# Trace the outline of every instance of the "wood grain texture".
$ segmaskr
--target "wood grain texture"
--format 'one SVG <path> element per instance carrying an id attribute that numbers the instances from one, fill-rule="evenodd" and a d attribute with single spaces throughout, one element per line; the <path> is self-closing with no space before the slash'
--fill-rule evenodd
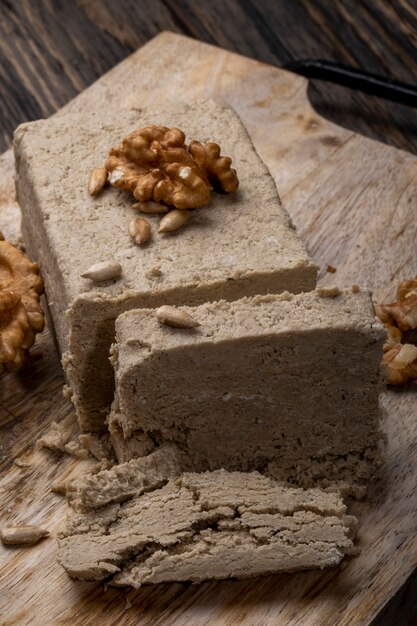
<path id="1" fill-rule="evenodd" d="M 417 85 L 417 66 L 415 62 L 417 42 L 417 12 L 414 0 L 296 0 L 212 0 L 200 3 L 190 0 L 42 0 L 1 0 L 0 12 L 0 151 L 10 146 L 12 130 L 21 122 L 50 115 L 126 56 L 163 30 L 175 31 L 278 66 L 293 59 L 308 58 L 324 58 L 350 64 Z M 317 111 L 323 116 L 341 125 L 404 149 L 417 152 L 417 114 L 415 110 L 320 81 L 315 81 L 310 84 L 309 95 Z"/>
<path id="2" fill-rule="evenodd" d="M 133 55 L 70 103 L 65 110 L 90 110 L 111 102 L 127 106 L 180 95 L 184 98 L 210 96 L 225 99 L 237 109 L 281 190 L 283 201 L 322 269 L 322 283 L 345 285 L 355 282 L 372 287 L 378 300 L 392 297 L 397 280 L 417 274 L 415 202 L 417 187 L 417 157 L 357 135 L 319 117 L 308 103 L 306 80 L 283 71 L 182 37 L 164 33 Z M 369 625 L 406 582 L 417 564 L 417 541 L 415 503 L 417 424 L 415 418 L 416 388 L 385 392 L 382 399 L 388 443 L 385 463 L 365 502 L 352 504 L 352 510 L 360 519 L 359 540 L 361 556 L 344 562 L 338 570 L 266 577 L 253 581 L 163 585 L 134 591 L 105 589 L 101 586 L 71 581 L 55 562 L 56 546 L 51 538 L 28 550 L 0 550 L 0 609 L 4 625 L 44 624 L 47 618 L 51 624 L 137 624 L 292 625 Z M 41 431 L 52 420 L 66 415 L 71 409 L 58 390 L 63 381 L 50 335 L 45 333 L 38 344 L 45 354 L 26 374 L 4 376 L 1 381 L 4 433 L 2 488 L 3 520 L 45 524 L 54 535 L 66 512 L 66 504 L 47 491 L 51 481 L 75 463 L 30 448 Z M 0 159 L 1 228 L 16 229 L 16 210 L 12 197 L 12 162 L 9 152 Z M 411 613 L 402 610 L 395 624 L 407 624 Z M 20 468 L 12 463 L 17 456 L 30 463 L 30 468 Z M 327 263 L 337 268 L 336 274 L 325 274 Z"/>

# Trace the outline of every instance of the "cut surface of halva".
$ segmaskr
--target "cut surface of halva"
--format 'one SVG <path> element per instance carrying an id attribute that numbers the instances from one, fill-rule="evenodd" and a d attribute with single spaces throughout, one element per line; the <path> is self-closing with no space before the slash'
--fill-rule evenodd
<path id="1" fill-rule="evenodd" d="M 258 156 L 244 127 L 235 113 L 228 106 L 208 101 L 187 104 L 173 103 L 145 108 L 60 116 L 21 125 L 15 133 L 16 183 L 18 200 L 22 211 L 22 233 L 30 255 L 41 265 L 51 313 L 73 399 L 81 426 L 88 430 L 101 430 L 113 398 L 114 387 L 108 352 L 114 337 L 114 323 L 119 314 L 132 308 L 155 307 L 165 304 L 192 305 L 221 299 L 234 300 L 243 296 L 268 293 L 309 291 L 315 287 L 317 268 L 297 234 L 280 202 L 276 188 L 268 169 Z M 213 141 L 220 144 L 222 153 L 231 157 L 240 181 L 239 192 L 230 195 L 214 194 L 209 206 L 196 210 L 185 228 L 174 235 L 157 234 L 159 217 L 151 217 L 153 241 L 145 247 L 136 246 L 128 234 L 129 221 L 137 214 L 130 208 L 134 202 L 132 193 L 111 187 L 92 197 L 87 188 L 90 171 L 105 164 L 108 151 L 133 130 L 151 124 L 180 127 L 188 140 Z M 80 276 L 91 266 L 104 261 L 118 261 L 122 267 L 121 278 L 95 284 Z"/>
<path id="2" fill-rule="evenodd" d="M 197 582 L 209 579 L 238 578 L 338 565 L 345 555 L 354 552 L 353 538 L 356 527 L 356 518 L 346 515 L 346 508 L 339 495 L 316 489 L 307 490 L 284 487 L 257 473 L 228 472 L 222 470 L 210 473 L 184 473 L 144 492 L 140 490 L 127 501 L 83 513 L 75 513 L 68 521 L 59 541 L 59 561 L 72 577 L 90 581 L 106 580 L 107 584 L 138 587 L 146 583 L 181 581 Z M 130 476 L 129 463 L 117 467 L 121 489 L 125 484 L 122 473 L 125 466 Z M 106 480 L 114 483 L 115 475 L 109 469 Z"/>
<path id="3" fill-rule="evenodd" d="M 179 329 L 159 324 L 154 310 L 133 310 L 120 316 L 116 324 L 116 343 L 113 349 L 118 403 L 110 416 L 110 430 L 121 461 L 127 460 L 125 452 L 137 449 L 148 453 L 152 442 L 157 446 L 173 442 L 188 461 L 190 471 L 201 471 L 221 469 L 266 472 L 276 478 L 303 486 L 334 484 L 358 496 L 378 462 L 380 366 L 384 336 L 383 326 L 375 317 L 370 293 L 321 289 L 311 293 L 257 296 L 232 302 L 221 301 L 183 309 L 201 324 L 197 328 Z"/>

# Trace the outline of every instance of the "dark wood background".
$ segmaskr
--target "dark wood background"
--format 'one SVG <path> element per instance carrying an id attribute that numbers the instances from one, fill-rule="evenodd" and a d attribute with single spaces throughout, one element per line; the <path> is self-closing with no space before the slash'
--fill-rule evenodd
<path id="1" fill-rule="evenodd" d="M 272 64 L 281 65 L 294 59 L 319 58 L 343 62 L 400 80 L 417 84 L 417 2 L 411 0 L 107 0 L 0 0 L 0 152 L 10 147 L 13 129 L 21 122 L 50 115 L 121 60 L 164 29 L 178 32 Z M 417 153 L 417 110 L 378 99 L 319 81 L 310 83 L 309 97 L 317 111 L 334 122 L 395 146 Z M 417 623 L 417 576 L 416 572 L 374 622 L 374 626 L 410 626 Z"/>
<path id="2" fill-rule="evenodd" d="M 172 30 L 277 65 L 299 58 L 324 58 L 347 63 L 417 85 L 417 0 L 97 0 L 0 0 L 0 151 L 10 146 L 12 130 L 21 122 L 47 116 L 63 105 L 111 67 L 162 30 Z M 417 110 L 316 81 L 310 86 L 310 97 L 316 109 L 327 118 L 372 137 L 417 153 Z"/>

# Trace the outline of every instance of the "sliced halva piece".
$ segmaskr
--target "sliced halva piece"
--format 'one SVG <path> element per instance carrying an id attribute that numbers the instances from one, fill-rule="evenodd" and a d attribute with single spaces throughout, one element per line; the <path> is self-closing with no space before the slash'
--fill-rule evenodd
<path id="1" fill-rule="evenodd" d="M 198 581 L 233 577 L 242 578 L 266 574 L 336 566 L 346 554 L 354 552 L 353 537 L 356 526 L 356 518 L 346 515 L 346 508 L 339 495 L 317 489 L 305 490 L 281 486 L 256 472 L 244 473 L 220 470 L 212 473 L 186 473 L 159 488 L 133 496 L 127 503 L 110 505 L 99 510 L 70 518 L 60 538 L 59 561 L 71 576 L 85 580 L 101 580 L 110 576 L 110 584 L 139 586 L 143 584 L 173 581 Z"/>
<path id="2" fill-rule="evenodd" d="M 132 459 L 146 456 L 156 449 L 156 444 L 149 434 L 144 433 L 140 428 L 130 434 L 130 436 L 125 437 L 121 425 L 124 420 L 123 416 L 121 415 L 118 400 L 117 389 L 115 395 L 107 421 L 110 442 L 119 463 L 124 463 Z"/>
<path id="3" fill-rule="evenodd" d="M 154 310 L 135 310 L 121 315 L 116 322 L 117 343 L 113 350 L 119 409 L 112 415 L 114 440 L 120 439 L 115 448 L 133 450 L 132 440 L 150 437 L 154 444 L 174 443 L 187 461 L 189 471 L 200 471 L 220 469 L 269 472 L 275 478 L 303 486 L 335 484 L 353 494 L 360 495 L 378 460 L 380 368 L 384 330 L 375 317 L 370 295 L 365 289 L 356 293 L 321 290 L 309 293 L 257 296 L 233 302 L 222 301 L 184 309 L 201 324 L 194 329 L 175 329 L 159 323 Z"/>
<path id="4" fill-rule="evenodd" d="M 231 300 L 247 295 L 288 290 L 294 292 L 306 291 L 315 287 L 317 270 L 281 204 L 271 175 L 257 154 L 245 129 L 236 114 L 227 106 L 209 101 L 188 104 L 172 103 L 133 110 L 102 111 L 89 114 L 65 115 L 21 125 L 15 133 L 16 179 L 17 194 L 22 212 L 22 231 L 29 253 L 41 266 L 52 316 L 64 366 L 81 426 L 87 430 L 102 430 L 113 396 L 114 387 L 108 352 L 114 337 L 114 321 L 122 311 L 140 307 L 157 307 L 164 304 L 194 304 L 221 299 Z M 109 150 L 134 129 L 151 124 L 180 127 L 186 134 L 187 140 L 214 141 L 220 144 L 222 153 L 231 157 L 240 181 L 238 193 L 228 195 L 214 193 L 209 206 L 195 211 L 185 230 L 175 236 L 157 233 L 158 217 L 147 216 L 152 222 L 153 242 L 145 248 L 137 247 L 128 235 L 128 225 L 134 214 L 132 193 L 109 187 L 93 198 L 87 190 L 90 171 L 104 164 Z M 91 266 L 105 261 L 121 263 L 121 277 L 101 283 L 95 283 L 81 277 Z"/>
<path id="5" fill-rule="evenodd" d="M 161 487 L 171 478 L 179 475 L 184 464 L 175 447 L 168 444 L 158 448 L 150 454 L 113 467 L 94 473 L 88 474 L 77 482 L 76 489 L 67 496 L 74 509 L 81 510 L 98 509 L 108 505 L 125 501 L 136 495 Z"/>

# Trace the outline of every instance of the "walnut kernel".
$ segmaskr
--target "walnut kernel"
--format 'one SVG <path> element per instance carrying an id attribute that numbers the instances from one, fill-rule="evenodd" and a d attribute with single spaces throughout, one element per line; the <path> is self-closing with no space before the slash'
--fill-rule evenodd
<path id="1" fill-rule="evenodd" d="M 395 385 L 402 385 L 410 381 L 417 379 L 417 347 L 411 344 L 398 344 L 383 354 L 382 365 L 386 373 L 386 380 L 388 384 Z"/>
<path id="2" fill-rule="evenodd" d="M 9 242 L 2 240 L 0 244 L 0 363 L 8 369 L 15 370 L 23 365 L 27 357 L 29 348 L 34 344 L 36 334 L 42 331 L 44 327 L 44 315 L 40 305 L 40 296 L 43 292 L 43 282 L 39 274 L 39 267 L 36 263 L 32 263 L 24 254 Z"/>
<path id="3" fill-rule="evenodd" d="M 217 189 L 229 193 L 237 190 L 238 182 L 235 170 L 231 168 L 231 158 L 220 156 L 220 147 L 213 143 L 202 144 L 194 141 L 188 147 L 185 143 L 185 136 L 181 129 L 153 125 L 133 131 L 123 140 L 120 146 L 111 149 L 106 164 L 106 169 L 109 173 L 109 182 L 114 186 L 131 191 L 136 199 L 141 203 L 152 201 L 181 209 L 199 208 L 210 203 L 212 185 Z"/>
<path id="4" fill-rule="evenodd" d="M 384 346 L 384 352 L 382 364 L 387 376 L 387 384 L 401 385 L 413 380 L 417 380 L 417 347 L 409 343 L 401 343 L 404 337 L 406 342 L 417 328 L 417 277 L 410 280 L 402 281 L 397 290 L 397 301 L 390 304 L 375 305 L 376 314 L 384 324 L 388 334 L 388 340 Z"/>

